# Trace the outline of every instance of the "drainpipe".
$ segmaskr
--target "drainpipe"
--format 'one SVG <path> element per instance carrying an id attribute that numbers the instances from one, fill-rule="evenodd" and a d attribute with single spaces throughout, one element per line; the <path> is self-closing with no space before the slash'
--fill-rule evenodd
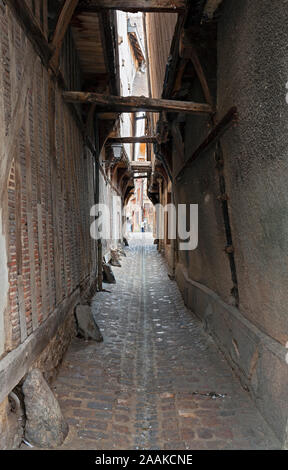
<path id="1" fill-rule="evenodd" d="M 164 234 L 164 229 L 163 225 L 164 221 L 163 222 L 162 217 L 160 217 L 159 226 L 159 234 L 160 236 L 158 246 L 158 250 L 161 251 L 162 251 L 163 247 L 163 241 L 161 237 L 162 233 Z M 159 191 L 159 204 L 162 205 L 162 178 L 157 178 L 158 185 Z"/>
<path id="2" fill-rule="evenodd" d="M 171 182 L 173 182 L 173 178 L 166 161 L 164 156 L 162 154 L 157 143 L 154 143 L 153 146 L 154 153 L 156 158 L 161 161 L 162 164 L 166 171 Z"/>
<path id="3" fill-rule="evenodd" d="M 94 197 L 96 206 L 100 203 L 100 158 L 99 139 L 99 135 L 98 118 L 96 112 L 94 115 L 94 124 L 95 144 L 96 154 L 94 155 L 95 161 L 96 174 L 95 185 L 95 192 Z M 98 259 L 97 287 L 98 291 L 102 291 L 103 289 L 102 259 L 103 253 L 102 246 L 102 240 L 98 238 L 97 243 L 97 261 Z"/>
<path id="4" fill-rule="evenodd" d="M 150 68 L 149 49 L 148 45 L 147 28 L 147 17 L 145 12 L 143 15 L 143 22 L 144 38 L 146 54 L 147 73 L 148 89 L 149 97 L 152 97 L 152 88 L 151 83 Z"/>
<path id="5" fill-rule="evenodd" d="M 178 214 L 177 212 L 176 221 L 176 239 L 172 239 L 171 241 L 172 257 L 172 262 L 171 271 L 172 269 L 171 275 L 171 279 L 175 280 L 176 268 L 177 248 L 177 237 L 178 223 L 177 218 L 178 220 Z M 171 198 L 171 202 L 177 207 L 176 205 L 174 187 L 173 183 L 172 185 Z M 178 210 L 176 207 L 176 211 L 178 211 Z"/>

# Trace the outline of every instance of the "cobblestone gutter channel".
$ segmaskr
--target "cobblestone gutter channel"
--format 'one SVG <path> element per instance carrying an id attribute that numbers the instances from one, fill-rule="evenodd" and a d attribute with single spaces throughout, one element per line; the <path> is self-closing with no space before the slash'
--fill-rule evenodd
<path id="1" fill-rule="evenodd" d="M 140 253 L 140 264 L 141 280 L 139 296 L 140 303 L 139 310 L 140 314 L 138 332 L 137 332 L 139 347 L 137 351 L 136 370 L 137 383 L 136 426 L 135 448 L 145 449 L 158 449 L 158 431 L 157 396 L 153 388 L 156 381 L 156 377 L 157 365 L 155 359 L 155 349 L 152 339 L 155 333 L 154 331 L 155 323 L 150 322 L 147 314 L 148 310 L 152 307 L 149 301 L 149 294 L 147 291 L 147 275 L 147 271 L 145 246 L 142 245 Z"/>

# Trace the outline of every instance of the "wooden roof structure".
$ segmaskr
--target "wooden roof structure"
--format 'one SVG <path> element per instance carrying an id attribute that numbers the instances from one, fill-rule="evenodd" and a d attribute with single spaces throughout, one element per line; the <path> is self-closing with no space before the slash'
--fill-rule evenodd
<path id="1" fill-rule="evenodd" d="M 121 112 L 137 112 L 142 109 L 152 112 L 163 111 L 169 113 L 177 112 L 198 114 L 207 113 L 213 116 L 215 112 L 207 88 L 204 103 L 187 102 L 175 99 L 175 82 L 180 82 L 186 67 L 181 66 L 186 59 L 184 56 L 180 57 L 179 44 L 188 12 L 191 20 L 196 25 L 204 19 L 211 20 L 220 3 L 220 0 L 193 1 L 185 0 L 49 0 L 49 33 L 47 37 L 26 2 L 22 0 L 5 0 L 5 2 L 26 34 L 42 62 L 63 90 L 63 99 L 67 102 L 84 134 L 90 150 L 97 156 L 97 152 L 94 145 L 86 134 L 85 123 L 91 116 L 91 110 L 97 113 L 100 120 L 104 120 L 101 145 L 105 142 Z M 116 9 L 131 12 L 167 12 L 180 14 L 174 42 L 171 49 L 172 65 L 168 71 L 162 99 L 155 100 L 143 97 L 120 97 L 117 24 Z M 71 84 L 61 60 L 61 51 L 65 44 L 65 38 L 68 33 L 73 36 L 81 73 L 81 84 Z M 201 77 L 202 71 L 194 60 L 194 66 L 205 90 L 205 77 Z M 131 29 L 130 33 L 132 41 L 136 38 Z M 139 62 L 142 58 L 139 50 Z M 184 51 L 187 49 L 184 41 Z"/>

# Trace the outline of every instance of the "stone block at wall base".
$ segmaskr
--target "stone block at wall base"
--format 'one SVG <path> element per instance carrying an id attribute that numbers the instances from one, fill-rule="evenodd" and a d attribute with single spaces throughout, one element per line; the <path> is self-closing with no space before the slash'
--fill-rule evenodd
<path id="1" fill-rule="evenodd" d="M 60 324 L 56 334 L 51 340 L 30 369 L 31 370 L 35 368 L 40 369 L 42 372 L 46 381 L 50 384 L 55 379 L 60 365 L 67 349 L 71 342 L 72 338 L 76 336 L 76 324 L 73 310 L 72 309 L 64 320 L 62 324 Z"/>
<path id="2" fill-rule="evenodd" d="M 259 411 L 278 437 L 285 450 L 288 446 L 287 432 L 288 420 L 288 402 L 287 398 L 288 378 L 287 349 L 275 340 L 262 332 L 254 325 L 236 308 L 227 304 L 215 293 L 208 288 L 190 279 L 183 265 L 178 264 L 176 268 L 176 280 L 188 308 L 192 310 L 203 323 L 206 329 L 212 337 L 238 376 L 242 384 L 250 393 Z"/>
<path id="3" fill-rule="evenodd" d="M 90 300 L 95 291 L 95 277 L 90 276 L 84 280 L 82 285 L 60 304 L 38 329 L 33 332 L 25 341 L 14 350 L 7 354 L 0 362 L 0 450 L 16 448 L 21 444 L 22 437 L 21 432 L 23 431 L 17 422 L 17 413 L 14 412 L 8 399 L 8 395 L 12 392 L 15 387 L 21 384 L 27 373 L 36 368 L 40 369 L 48 383 L 53 382 L 64 355 L 72 339 L 76 334 L 76 325 L 74 313 L 76 305 L 80 303 L 83 298 Z"/>
<path id="4" fill-rule="evenodd" d="M 75 334 L 75 324 L 74 311 L 75 307 L 80 300 L 80 289 L 73 292 L 69 298 L 65 299 L 37 330 L 36 330 L 17 348 L 6 355 L 0 362 L 0 404 L 0 433 L 1 437 L 0 442 L 0 449 L 13 449 L 20 446 L 22 438 L 21 433 L 21 429 L 15 425 L 15 413 L 11 411 L 11 407 L 7 396 L 18 386 L 29 371 L 36 367 L 40 369 L 48 382 L 52 381 L 72 338 Z"/>

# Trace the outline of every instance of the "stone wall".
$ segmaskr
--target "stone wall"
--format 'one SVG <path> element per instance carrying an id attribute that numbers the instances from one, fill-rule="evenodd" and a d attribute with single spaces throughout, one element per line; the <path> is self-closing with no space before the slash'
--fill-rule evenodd
<path id="1" fill-rule="evenodd" d="M 75 325 L 74 309 L 71 310 L 57 330 L 57 332 L 42 352 L 31 366 L 27 372 L 37 367 L 42 371 L 47 382 L 51 384 L 56 376 L 59 367 L 72 338 L 75 334 L 76 330 Z M 25 415 L 23 405 L 21 398 L 21 385 L 14 391 L 20 399 L 20 406 L 19 408 L 13 399 L 6 397 L 0 405 L 0 450 L 16 449 L 20 446 L 24 435 L 25 419 Z"/>
<path id="2" fill-rule="evenodd" d="M 287 27 L 288 14 L 285 1 L 276 2 L 272 8 L 268 0 L 225 2 L 218 29 L 218 111 L 223 114 L 231 105 L 236 105 L 239 113 L 239 125 L 222 139 L 225 165 L 225 172 L 233 235 L 241 314 L 282 353 L 276 357 L 269 349 L 260 348 L 253 362 L 254 372 L 250 378 L 251 387 L 258 405 L 265 417 L 285 443 L 288 414 L 286 395 L 288 380 L 288 365 L 285 360 L 285 349 L 288 339 L 287 302 L 288 280 L 287 270 L 288 236 L 288 199 L 286 187 L 288 166 L 287 159 L 288 134 L 287 130 L 288 108 L 285 100 L 288 62 Z M 245 351 L 241 347 L 239 362 L 245 361 Z M 252 341 L 247 339 L 247 350 Z"/>
<path id="3" fill-rule="evenodd" d="M 257 406 L 264 417 L 286 449 L 288 444 L 287 437 L 288 406 L 286 396 L 288 384 L 287 361 L 287 349 L 272 338 L 265 334 L 252 323 L 236 308 L 226 303 L 213 291 L 206 286 L 189 278 L 186 268 L 179 263 L 176 268 L 176 279 L 186 304 L 202 321 L 206 329 L 211 335 L 240 380 L 243 387 L 250 392 Z"/>
<path id="4" fill-rule="evenodd" d="M 2 230 L 6 240 L 9 289 L 6 301 L 6 333 L 4 354 L 14 349 L 26 340 L 49 316 L 64 299 L 69 297 L 84 280 L 96 273 L 96 245 L 90 236 L 90 208 L 94 202 L 93 157 L 85 147 L 82 132 L 70 108 L 63 102 L 61 89 L 50 80 L 48 72 L 35 53 L 20 27 L 13 18 L 9 9 L 0 4 L 1 33 L 0 38 L 0 114 L 6 129 L 6 135 L 1 142 L 1 152 L 6 151 L 3 172 L 8 174 L 0 203 L 2 210 Z M 80 77 L 74 73 L 77 65 L 77 56 L 73 48 L 73 36 L 67 35 L 68 45 L 63 46 L 64 59 L 66 48 L 70 55 L 70 71 L 69 78 L 77 89 L 80 85 Z M 25 97 L 18 113 L 22 115 L 17 128 L 13 115 L 17 113 L 21 96 Z M 69 73 L 67 62 L 64 73 Z"/>
<path id="5" fill-rule="evenodd" d="M 272 9 L 269 0 L 242 1 L 228 0 L 223 2 L 218 26 L 217 43 L 217 107 L 219 119 L 233 106 L 237 107 L 239 115 L 239 125 L 228 130 L 221 139 L 224 165 L 223 174 L 225 181 L 239 295 L 239 306 L 235 308 L 235 300 L 231 295 L 232 281 L 230 265 L 225 249 L 226 242 L 224 220 L 220 202 L 219 173 L 216 168 L 215 147 L 201 155 L 185 173 L 176 190 L 178 202 L 199 203 L 199 244 L 197 250 L 191 253 L 179 252 L 179 263 L 176 270 L 177 279 L 186 303 L 203 321 L 245 386 L 249 390 L 259 409 L 286 448 L 287 442 L 288 407 L 286 393 L 288 384 L 287 343 L 288 339 L 287 302 L 288 205 L 287 186 L 288 107 L 285 99 L 286 91 L 288 56 L 287 27 L 288 14 L 285 0 L 274 3 Z M 203 119 L 193 117 L 186 120 L 185 157 L 189 157 L 208 132 L 208 122 Z M 192 89 L 193 98 L 201 99 L 201 92 L 196 84 Z M 210 84 L 211 71 L 203 57 L 203 64 Z"/>
<path id="6" fill-rule="evenodd" d="M 235 255 L 239 289 L 241 311 L 264 332 L 271 336 L 284 346 L 288 340 L 287 301 L 288 279 L 287 263 L 288 243 L 288 203 L 287 182 L 288 162 L 287 157 L 288 135 L 288 107 L 285 99 L 288 61 L 287 27 L 288 15 L 286 2 L 282 0 L 274 3 L 272 9 L 268 0 L 245 1 L 237 1 L 225 2 L 218 29 L 218 103 L 219 113 L 223 114 L 230 106 L 236 105 L 239 113 L 239 125 L 223 137 L 222 141 L 225 163 L 225 171 L 235 249 Z"/>

